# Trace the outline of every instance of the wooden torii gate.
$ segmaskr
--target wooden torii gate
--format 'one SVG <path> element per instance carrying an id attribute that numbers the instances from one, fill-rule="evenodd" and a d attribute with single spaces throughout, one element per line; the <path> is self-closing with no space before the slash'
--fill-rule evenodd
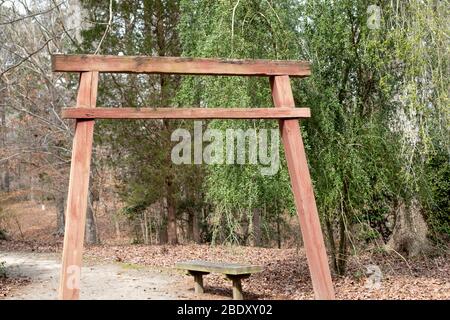
<path id="1" fill-rule="evenodd" d="M 334 299 L 334 292 L 323 238 L 298 119 L 311 117 L 309 108 L 295 108 L 289 77 L 305 77 L 310 75 L 310 68 L 308 62 L 298 61 L 247 60 L 201 59 L 169 57 L 76 55 L 52 55 L 52 71 L 57 72 L 80 72 L 80 79 L 76 107 L 63 109 L 61 117 L 76 119 L 67 203 L 65 231 L 59 294 L 59 299 L 78 299 L 84 237 L 93 135 L 95 119 L 278 119 L 288 167 L 297 212 L 316 299 Z M 171 108 L 96 108 L 97 90 L 99 72 L 114 73 L 138 73 L 161 74 L 250 76 L 269 76 L 275 108 Z"/>

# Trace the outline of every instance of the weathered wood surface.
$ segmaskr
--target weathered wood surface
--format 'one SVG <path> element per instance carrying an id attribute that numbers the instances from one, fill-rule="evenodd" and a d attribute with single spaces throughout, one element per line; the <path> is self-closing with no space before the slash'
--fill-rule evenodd
<path id="1" fill-rule="evenodd" d="M 93 137 L 94 120 L 77 120 L 75 127 L 75 132 L 73 142 L 71 165 L 67 203 L 65 231 L 63 250 L 62 265 L 59 290 L 59 299 L 70 300 L 75 300 L 79 298 L 79 290 L 85 227 L 90 168 Z M 80 81 L 77 99 L 77 108 L 94 108 L 96 104 L 98 76 L 98 72 L 83 72 L 80 77 Z"/>
<path id="2" fill-rule="evenodd" d="M 241 280 L 249 277 L 250 276 L 249 274 L 243 275 L 229 275 L 228 273 L 227 278 L 232 281 L 232 288 L 233 300 L 242 300 L 244 299 L 242 287 Z"/>
<path id="3" fill-rule="evenodd" d="M 65 55 L 57 54 L 52 56 L 52 70 L 55 72 L 74 72 L 93 71 L 117 73 L 154 73 L 159 74 L 166 73 L 170 74 L 213 75 L 267 76 L 284 75 L 289 75 L 293 77 L 305 77 L 311 74 L 309 63 L 304 61 L 253 60 L 238 60 L 195 58 L 168 57 L 127 56 L 95 55 Z"/>
<path id="4" fill-rule="evenodd" d="M 93 108 L 89 109 L 83 108 L 64 108 L 62 111 L 62 118 L 89 119 L 267 119 L 296 118 L 305 118 L 310 117 L 310 108 Z"/>
<path id="5" fill-rule="evenodd" d="M 204 272 L 212 272 L 225 274 L 230 275 L 244 275 L 262 272 L 263 270 L 262 266 L 254 265 L 249 265 L 230 263 L 213 262 L 193 260 L 189 261 L 180 262 L 176 264 L 176 268 L 184 270 Z"/>
<path id="6" fill-rule="evenodd" d="M 208 274 L 209 272 L 190 271 L 187 272 L 194 277 L 194 292 L 199 295 L 204 293 L 203 276 L 204 275 Z"/>
<path id="7" fill-rule="evenodd" d="M 282 139 L 285 148 L 285 152 L 290 179 L 296 207 L 299 220 L 314 291 L 316 299 L 334 299 L 334 292 L 319 217 L 316 205 L 304 147 L 302 139 L 298 120 L 280 120 L 280 127 Z M 271 78 L 271 83 L 274 105 L 277 107 L 295 107 L 294 99 L 292 93 L 289 76 L 279 76 Z"/>

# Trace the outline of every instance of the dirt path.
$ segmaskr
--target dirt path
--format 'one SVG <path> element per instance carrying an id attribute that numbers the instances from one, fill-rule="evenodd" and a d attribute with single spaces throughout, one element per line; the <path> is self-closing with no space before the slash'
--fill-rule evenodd
<path id="1" fill-rule="evenodd" d="M 80 299 L 117 299 L 121 300 L 128 299 L 144 300 L 173 299 L 188 299 L 193 294 L 182 276 L 166 271 L 161 271 L 150 268 L 138 267 L 133 265 L 117 264 L 103 264 L 91 261 L 86 261 L 82 270 Z M 0 261 L 6 261 L 7 275 L 12 277 L 16 276 L 27 277 L 31 280 L 29 284 L 15 289 L 5 299 L 56 299 L 60 268 L 60 256 L 56 254 L 42 253 L 7 252 L 0 254 Z"/>

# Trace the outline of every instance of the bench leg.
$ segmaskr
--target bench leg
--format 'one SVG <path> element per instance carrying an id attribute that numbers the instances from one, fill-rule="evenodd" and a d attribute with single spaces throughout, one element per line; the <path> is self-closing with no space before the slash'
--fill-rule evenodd
<path id="1" fill-rule="evenodd" d="M 243 300 L 243 294 L 242 290 L 241 279 L 239 278 L 234 278 L 233 280 L 232 278 L 233 288 L 232 287 L 233 295 L 233 300 Z"/>
<path id="2" fill-rule="evenodd" d="M 242 279 L 248 278 L 250 275 L 248 275 L 244 274 L 246 275 L 226 275 L 228 279 L 232 281 L 232 288 L 233 296 L 233 300 L 244 300 L 243 295 L 241 280 Z"/>
<path id="3" fill-rule="evenodd" d="M 194 288 L 195 294 L 203 294 L 204 292 L 203 279 L 203 275 L 201 274 L 195 274 L 194 277 Z"/>
<path id="4" fill-rule="evenodd" d="M 203 275 L 209 274 L 205 272 L 201 272 L 189 271 L 189 274 L 193 276 L 194 278 L 194 288 L 195 294 L 199 295 L 204 293 L 203 279 Z"/>

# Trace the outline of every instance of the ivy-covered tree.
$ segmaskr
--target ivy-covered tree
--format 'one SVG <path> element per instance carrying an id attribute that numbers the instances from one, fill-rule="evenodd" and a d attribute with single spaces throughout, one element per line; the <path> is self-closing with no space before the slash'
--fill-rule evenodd
<path id="1" fill-rule="evenodd" d="M 448 226 L 448 201 L 441 196 L 448 186 L 431 173 L 433 169 L 427 169 L 436 155 L 442 172 L 448 171 L 448 142 L 448 116 L 447 79 L 439 76 L 446 64 L 443 59 L 448 50 L 443 32 L 437 27 L 445 25 L 445 15 L 440 3 L 432 1 L 421 4 L 414 1 L 383 2 L 374 7 L 370 1 L 262 1 L 181 1 L 182 16 L 179 27 L 183 55 L 192 56 L 235 58 L 304 59 L 312 63 L 312 75 L 308 80 L 293 81 L 296 104 L 312 108 L 312 118 L 304 122 L 309 157 L 319 209 L 327 235 L 334 269 L 337 273 L 344 274 L 349 248 L 356 249 L 357 241 L 378 239 L 385 242 L 393 238 L 402 220 L 401 216 L 414 214 L 413 198 L 420 202 L 418 219 L 428 216 L 427 221 L 440 221 Z M 265 207 L 273 208 L 272 214 L 292 206 L 285 166 L 278 174 L 270 178 L 260 176 L 254 166 L 217 165 L 207 167 L 206 192 L 220 218 L 215 220 L 222 230 L 225 224 L 225 239 L 234 239 L 243 215 L 251 216 L 254 208 Z M 183 82 L 177 96 L 183 101 L 197 101 L 209 107 L 222 106 L 263 106 L 271 104 L 268 85 L 264 80 L 235 78 L 187 78 Z M 212 121 L 209 126 L 215 128 L 262 126 L 277 126 L 263 121 L 243 122 Z M 415 239 L 401 237 L 400 242 L 408 241 L 423 249 L 428 239 L 422 236 Z M 439 215 L 427 209 L 429 203 L 440 204 Z M 403 248 L 409 253 L 416 251 L 413 244 Z M 411 131 L 419 130 L 413 137 L 418 143 L 411 139 Z M 408 127 L 398 128 L 399 122 Z M 419 195 L 426 190 L 425 198 Z M 425 85 L 431 80 L 434 85 Z M 415 50 L 418 45 L 420 54 Z"/>
<path id="2" fill-rule="evenodd" d="M 296 1 L 181 1 L 181 20 L 178 28 L 182 47 L 182 55 L 196 57 L 296 59 L 299 46 L 295 36 L 295 25 L 298 18 Z M 265 232 L 265 238 L 273 238 L 274 231 L 269 222 L 278 222 L 280 212 L 287 210 L 293 211 L 292 195 L 290 191 L 288 174 L 283 160 L 279 169 L 272 175 L 262 176 L 260 166 L 255 164 L 219 164 L 207 166 L 205 186 L 207 198 L 214 206 L 212 221 L 214 228 L 213 239 L 237 243 L 259 243 L 261 226 Z M 268 79 L 233 77 L 191 77 L 184 79 L 177 94 L 178 101 L 186 105 L 198 104 L 209 107 L 262 107 L 272 105 Z M 208 128 L 225 130 L 231 128 L 244 130 L 250 128 L 278 128 L 277 122 L 260 120 L 232 121 L 215 120 L 208 123 Z M 258 217 L 263 214 L 262 227 Z M 242 230 L 242 224 L 249 227 Z"/>

